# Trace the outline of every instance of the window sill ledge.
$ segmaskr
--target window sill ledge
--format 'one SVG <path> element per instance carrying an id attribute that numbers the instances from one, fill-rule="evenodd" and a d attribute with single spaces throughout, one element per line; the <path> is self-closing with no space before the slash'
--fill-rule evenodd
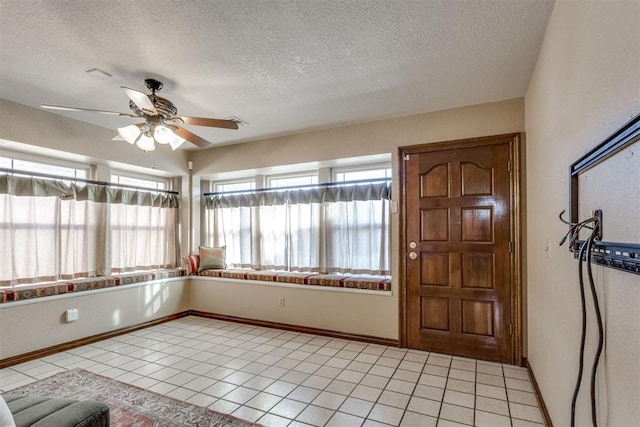
<path id="1" fill-rule="evenodd" d="M 312 273 L 279 272 L 273 271 L 226 269 L 224 270 L 206 270 L 197 275 L 189 276 L 190 278 L 243 283 L 306 289 L 360 293 L 391 296 L 391 278 L 387 276 L 354 275 L 350 276 Z"/>
<path id="2" fill-rule="evenodd" d="M 109 276 L 104 276 L 63 281 L 42 283 L 31 285 L 21 285 L 16 287 L 0 289 L 0 308 L 7 306 L 13 306 L 19 303 L 38 302 L 43 298 L 70 296 L 77 294 L 85 295 L 85 292 L 119 288 L 129 286 L 182 278 L 186 278 L 184 270 L 178 269 L 164 269 Z"/>

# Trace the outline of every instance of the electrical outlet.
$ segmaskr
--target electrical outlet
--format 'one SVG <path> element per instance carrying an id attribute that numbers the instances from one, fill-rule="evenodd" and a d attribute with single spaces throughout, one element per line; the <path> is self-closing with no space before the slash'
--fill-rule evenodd
<path id="1" fill-rule="evenodd" d="M 78 309 L 68 309 L 70 310 L 66 310 L 65 317 L 65 319 L 67 323 L 72 322 L 78 320 L 79 316 L 79 314 Z"/>
<path id="2" fill-rule="evenodd" d="M 285 298 L 283 297 L 281 298 L 280 298 L 279 302 L 279 306 L 281 307 L 285 307 Z"/>

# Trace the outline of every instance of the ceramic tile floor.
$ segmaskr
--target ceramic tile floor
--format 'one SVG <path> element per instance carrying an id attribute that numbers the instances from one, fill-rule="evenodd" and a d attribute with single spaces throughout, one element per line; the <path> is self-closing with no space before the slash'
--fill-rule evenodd
<path id="1" fill-rule="evenodd" d="M 420 426 L 541 426 L 544 421 L 525 368 L 414 350 L 410 350 L 194 317 L 187 317 L 0 370 L 0 391 L 7 391 L 68 369 L 80 368 L 195 404 L 267 426 Z"/>

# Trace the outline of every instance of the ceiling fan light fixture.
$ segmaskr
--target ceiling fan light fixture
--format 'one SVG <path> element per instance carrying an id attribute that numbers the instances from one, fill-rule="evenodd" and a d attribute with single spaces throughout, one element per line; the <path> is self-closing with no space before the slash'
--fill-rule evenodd
<path id="1" fill-rule="evenodd" d="M 144 134 L 141 134 L 136 143 L 136 147 L 137 146 L 144 151 L 148 152 L 151 151 L 155 150 L 155 146 L 154 139 L 150 136 L 146 134 L 142 133 Z"/>
<path id="2" fill-rule="evenodd" d="M 183 144 L 186 140 L 179 136 L 174 133 L 175 127 L 164 125 L 156 125 L 154 132 L 154 139 L 160 144 L 169 144 L 174 151 Z"/>
<path id="3" fill-rule="evenodd" d="M 169 141 L 169 145 L 170 145 L 173 151 L 174 151 L 182 145 L 185 141 L 186 140 L 176 135 L 175 136 L 176 138 Z"/>
<path id="4" fill-rule="evenodd" d="M 177 116 L 178 110 L 172 102 L 155 94 L 164 86 L 161 82 L 153 79 L 148 79 L 144 82 L 152 94 L 148 94 L 122 86 L 129 100 L 129 107 L 133 113 L 123 113 L 111 111 L 53 105 L 42 105 L 42 108 L 65 111 L 98 113 L 122 117 L 129 117 L 143 120 L 145 122 L 118 128 L 119 137 L 132 145 L 136 145 L 144 151 L 155 151 L 155 143 L 171 145 L 172 150 L 176 150 L 186 141 L 200 148 L 207 148 L 213 144 L 179 125 L 183 124 L 226 129 L 238 129 L 240 124 L 248 123 L 234 116 L 227 119 L 223 119 L 183 116 Z M 98 69 L 93 69 L 86 72 L 101 77 L 111 77 L 110 74 Z"/>
<path id="5" fill-rule="evenodd" d="M 133 125 L 122 127 L 117 129 L 119 134 L 124 140 L 130 144 L 135 144 L 141 134 L 141 130 L 139 125 Z"/>

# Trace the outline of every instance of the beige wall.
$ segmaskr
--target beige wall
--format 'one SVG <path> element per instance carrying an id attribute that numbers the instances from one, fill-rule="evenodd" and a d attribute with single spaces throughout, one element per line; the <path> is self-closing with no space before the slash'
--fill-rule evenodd
<path id="1" fill-rule="evenodd" d="M 491 135 L 520 132 L 524 131 L 524 108 L 523 99 L 511 100 L 368 123 L 216 148 L 198 152 L 192 157 L 195 175 L 210 175 L 233 171 L 256 170 L 277 166 L 329 161 L 337 159 L 392 153 L 393 193 L 398 195 L 397 158 L 397 148 L 403 146 Z M 356 296 L 345 297 L 345 301 L 353 301 L 353 304 L 338 303 L 339 295 L 304 291 L 292 301 L 291 307 L 284 311 L 275 309 L 272 303 L 282 291 L 271 288 L 260 288 L 260 292 L 252 293 L 242 289 L 234 290 L 233 296 L 241 293 L 245 301 L 229 298 L 224 314 L 251 317 L 253 313 L 261 319 L 289 323 L 281 318 L 288 314 L 305 325 L 354 333 L 360 333 L 394 339 L 398 339 L 398 252 L 399 221 L 397 214 L 393 214 L 391 221 L 392 236 L 391 241 L 392 298 Z M 321 304 L 309 304 L 304 299 L 320 298 Z M 339 319 L 358 319 L 358 321 L 341 323 Z M 386 319 L 383 326 L 380 318 Z M 199 230 L 194 233 L 197 239 Z M 194 296 L 192 301 L 199 299 Z"/>
<path id="2" fill-rule="evenodd" d="M 397 311 L 390 306 L 395 299 L 386 295 L 315 289 L 298 285 L 287 287 L 274 285 L 242 283 L 231 281 L 199 279 L 193 278 L 190 283 L 190 291 L 191 309 L 201 311 L 246 318 L 324 329 L 341 332 L 387 338 L 397 338 Z M 285 302 L 284 308 L 280 306 L 280 301 L 283 297 Z"/>
<path id="3" fill-rule="evenodd" d="M 180 279 L 171 279 L 142 285 L 133 285 L 96 291 L 87 291 L 59 297 L 46 298 L 26 303 L 0 304 L 0 360 L 14 356 L 125 327 L 135 325 L 184 311 L 189 309 L 189 293 L 188 280 Z M 79 309 L 79 319 L 71 323 L 64 323 L 65 311 L 73 308 Z"/>
<path id="4" fill-rule="evenodd" d="M 528 297 L 528 356 L 554 424 L 560 426 L 569 425 L 571 400 L 577 373 L 581 320 L 576 261 L 565 247 L 558 248 L 557 244 L 567 229 L 557 218 L 560 211 L 568 208 L 568 166 L 640 111 L 640 1 L 557 1 L 555 5 L 535 71 L 525 98 L 527 139 Z M 618 426 L 638 425 L 640 416 L 640 276 L 597 267 L 594 272 L 606 324 L 606 348 L 598 376 L 599 425 Z M 578 405 L 577 425 L 591 425 L 588 395 L 590 368 L 595 347 L 595 317 L 590 314 L 585 379 Z M 622 200 L 626 190 L 638 195 L 640 176 L 632 174 L 640 169 L 640 154 L 635 143 L 635 156 L 628 150 L 625 155 L 633 158 L 636 166 L 612 171 L 618 184 L 609 190 Z M 609 206 L 591 206 L 604 208 L 606 241 L 608 227 L 619 228 L 621 221 L 630 221 L 638 232 L 639 199 L 628 198 L 626 213 L 613 211 Z M 595 179 L 598 172 L 594 168 L 590 178 Z M 551 243 L 549 258 L 544 249 Z M 593 314 L 590 300 L 587 311 Z"/>
<path id="5" fill-rule="evenodd" d="M 466 138 L 524 131 L 524 112 L 522 98 L 505 101 L 453 109 L 388 120 L 383 120 L 367 123 L 233 145 L 196 152 L 192 157 L 195 175 L 215 174 L 225 172 L 311 162 L 320 162 L 330 160 L 385 153 L 397 154 L 397 147 L 402 146 Z"/>

